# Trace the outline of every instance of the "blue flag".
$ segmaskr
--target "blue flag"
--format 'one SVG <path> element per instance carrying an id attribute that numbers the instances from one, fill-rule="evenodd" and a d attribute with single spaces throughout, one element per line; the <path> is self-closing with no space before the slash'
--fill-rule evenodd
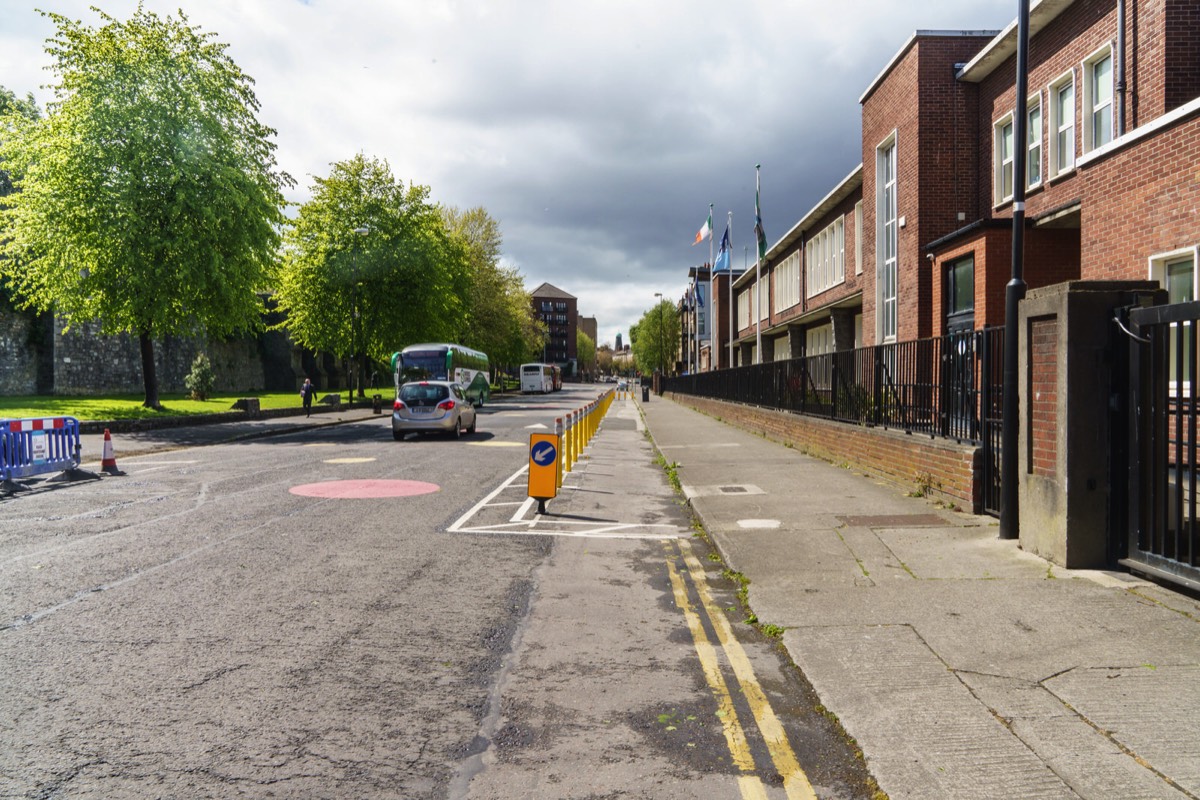
<path id="1" fill-rule="evenodd" d="M 730 254 L 731 249 L 728 224 L 720 243 L 719 250 L 714 261 L 714 272 L 725 271 L 730 271 Z"/>

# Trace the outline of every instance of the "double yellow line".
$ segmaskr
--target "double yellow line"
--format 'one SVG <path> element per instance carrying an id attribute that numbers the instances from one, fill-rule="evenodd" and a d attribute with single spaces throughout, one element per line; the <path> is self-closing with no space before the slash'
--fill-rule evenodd
<path id="1" fill-rule="evenodd" d="M 776 772 L 782 777 L 785 792 L 788 800 L 816 800 L 816 795 L 806 775 L 800 767 L 783 728 L 758 682 L 746 653 L 735 637 L 726 616 L 714 602 L 708 586 L 703 566 L 693 552 L 690 540 L 675 539 L 704 614 L 708 617 L 726 661 L 737 679 L 738 685 L 770 754 Z M 733 762 L 739 770 L 738 784 L 743 800 L 767 800 L 766 790 L 758 776 L 743 726 L 739 719 L 729 687 L 725 680 L 717 650 L 709 639 L 697 609 L 692 603 L 684 580 L 676 566 L 672 540 L 665 540 L 666 559 L 676 603 L 685 615 L 705 677 L 715 697 L 725 737 Z"/>

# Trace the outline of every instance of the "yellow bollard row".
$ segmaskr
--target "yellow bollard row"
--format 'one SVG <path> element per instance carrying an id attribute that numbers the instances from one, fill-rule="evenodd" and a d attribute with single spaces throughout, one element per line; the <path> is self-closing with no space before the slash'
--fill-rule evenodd
<path id="1" fill-rule="evenodd" d="M 562 486 L 563 475 L 571 471 L 572 466 L 579 460 L 585 447 L 598 430 L 601 422 L 612 403 L 615 395 L 614 390 L 609 390 L 596 400 L 581 408 L 568 412 L 565 421 L 562 417 L 556 420 L 555 432 L 561 436 L 561 467 L 558 471 L 558 487 Z"/>

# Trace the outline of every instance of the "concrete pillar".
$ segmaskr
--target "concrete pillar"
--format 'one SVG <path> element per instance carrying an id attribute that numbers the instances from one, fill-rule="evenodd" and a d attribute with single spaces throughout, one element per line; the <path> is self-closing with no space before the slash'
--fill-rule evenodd
<path id="1" fill-rule="evenodd" d="M 1075 281 L 1032 290 L 1020 305 L 1018 396 L 1020 400 L 1019 453 L 1019 537 L 1021 548 L 1068 568 L 1102 568 L 1108 565 L 1108 544 L 1111 533 L 1110 506 L 1112 487 L 1110 400 L 1114 391 L 1124 391 L 1128 376 L 1113 374 L 1115 342 L 1114 309 L 1150 298 L 1155 304 L 1165 302 L 1165 293 L 1150 281 Z"/>

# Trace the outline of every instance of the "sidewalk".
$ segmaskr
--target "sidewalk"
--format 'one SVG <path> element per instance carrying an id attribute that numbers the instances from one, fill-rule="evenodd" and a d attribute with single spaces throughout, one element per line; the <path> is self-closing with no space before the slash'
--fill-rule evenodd
<path id="1" fill-rule="evenodd" d="M 718 421 L 659 396 L 640 406 L 655 444 L 668 463 L 674 462 L 689 502 L 730 567 L 750 579 L 749 602 L 761 622 L 784 627 L 783 645 L 816 689 L 822 703 L 858 742 L 870 771 L 890 798 L 1194 798 L 1200 796 L 1200 601 L 1124 573 L 1060 569 L 998 537 L 996 519 L 955 512 Z"/>

